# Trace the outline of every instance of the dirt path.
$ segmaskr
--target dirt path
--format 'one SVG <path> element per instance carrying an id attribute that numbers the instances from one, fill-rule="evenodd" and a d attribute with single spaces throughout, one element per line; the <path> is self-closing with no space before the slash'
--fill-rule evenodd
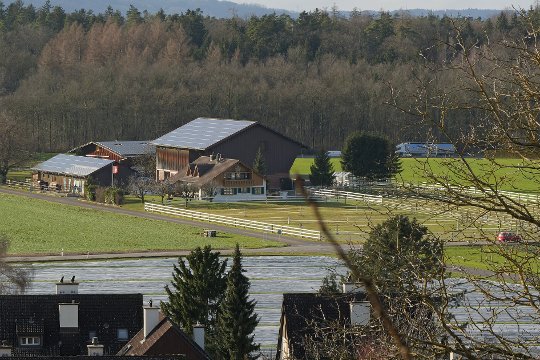
<path id="1" fill-rule="evenodd" d="M 172 217 L 153 213 L 129 210 L 118 207 L 82 201 L 75 198 L 61 197 L 50 195 L 15 190 L 3 187 L 0 187 L 0 193 L 22 196 L 51 202 L 120 214 L 142 218 L 163 221 L 202 228 L 206 228 L 210 227 L 218 231 L 252 237 L 260 239 L 277 241 L 285 244 L 285 247 L 277 248 L 244 249 L 242 250 L 246 255 L 265 254 L 333 254 L 334 252 L 332 248 L 329 244 L 322 241 L 314 241 L 276 234 L 264 233 L 246 229 L 230 227 L 215 224 L 209 225 L 201 222 L 185 219 Z M 46 256 L 39 255 L 33 256 L 10 256 L 10 261 L 58 261 L 92 259 L 129 258 L 152 257 L 167 257 L 184 255 L 189 253 L 189 251 L 157 251 L 155 252 L 115 253 L 110 253 L 70 255 L 62 256 L 58 255 Z M 219 250 L 225 254 L 229 253 L 233 250 Z"/>

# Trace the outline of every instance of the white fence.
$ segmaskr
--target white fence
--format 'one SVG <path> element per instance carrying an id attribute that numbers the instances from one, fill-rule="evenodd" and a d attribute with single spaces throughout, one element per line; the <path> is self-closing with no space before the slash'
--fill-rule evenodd
<path id="1" fill-rule="evenodd" d="M 185 209 L 146 202 L 144 206 L 145 211 L 178 216 L 200 221 L 212 223 L 216 223 L 230 226 L 246 228 L 258 230 L 265 232 L 295 236 L 305 238 L 321 240 L 321 235 L 320 231 L 306 229 L 282 225 L 273 224 L 257 221 L 230 217 L 214 214 L 206 213 Z"/>
<path id="2" fill-rule="evenodd" d="M 310 192 L 313 195 L 319 196 L 334 197 L 338 198 L 339 197 L 348 199 L 355 200 L 363 201 L 368 203 L 383 204 L 383 198 L 382 196 L 366 194 L 353 192 L 343 191 L 328 189 L 311 189 Z"/>
<path id="3" fill-rule="evenodd" d="M 27 182 L 23 182 L 11 180 L 7 179 L 9 180 L 6 180 L 6 185 L 9 187 L 21 189 L 31 190 L 32 186 L 32 183 Z"/>
<path id="4" fill-rule="evenodd" d="M 520 203 L 524 202 L 527 203 L 540 203 L 540 199 L 539 195 L 500 190 L 496 193 Z M 450 186 L 451 189 L 461 191 L 471 195 L 492 195 L 495 193 L 489 189 L 486 189 L 486 193 L 485 193 L 474 187 L 460 187 Z M 414 187 L 426 190 L 442 191 L 446 191 L 447 189 L 440 185 L 430 184 L 426 183 L 422 183 L 417 185 L 407 185 L 410 187 L 414 188 Z"/>

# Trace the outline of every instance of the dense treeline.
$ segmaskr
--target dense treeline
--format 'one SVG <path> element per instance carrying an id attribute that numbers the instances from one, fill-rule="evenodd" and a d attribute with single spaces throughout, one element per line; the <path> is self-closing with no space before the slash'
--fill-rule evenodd
<path id="1" fill-rule="evenodd" d="M 346 18 L 324 11 L 303 12 L 296 20 L 284 15 L 269 15 L 244 19 L 218 19 L 206 17 L 198 10 L 169 15 L 162 12 L 150 14 L 131 7 L 125 16 L 110 8 L 100 15 L 84 10 L 68 13 L 47 3 L 39 10 L 18 0 L 6 7 L 0 2 L 0 106 L 23 123 L 36 151 L 62 151 L 90 140 L 129 139 L 152 139 L 198 116 L 257 120 L 317 148 L 338 148 L 349 133 L 358 130 L 385 133 L 392 141 L 419 140 L 418 128 L 411 127 L 405 116 L 384 102 L 390 98 L 390 83 L 404 92 L 415 92 L 414 79 L 420 78 L 444 63 L 452 62 L 461 49 L 455 46 L 456 27 L 467 44 L 481 48 L 486 42 L 523 34 L 525 27 L 516 13 L 501 13 L 497 18 L 486 20 L 398 16 L 383 13 L 375 17 L 357 12 Z M 446 115 L 451 128 L 459 128 L 473 122 L 478 113 L 468 111 Z M 444 83 L 458 80 L 449 78 Z"/>

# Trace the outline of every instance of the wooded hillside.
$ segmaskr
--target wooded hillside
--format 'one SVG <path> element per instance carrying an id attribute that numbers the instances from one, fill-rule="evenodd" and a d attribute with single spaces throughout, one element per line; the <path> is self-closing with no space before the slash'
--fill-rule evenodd
<path id="1" fill-rule="evenodd" d="M 363 130 L 385 134 L 393 141 L 425 140 L 410 118 L 386 104 L 392 98 L 391 87 L 414 94 L 416 79 L 422 78 L 457 59 L 460 51 L 454 38 L 458 30 L 467 43 L 480 51 L 485 44 L 523 35 L 525 28 L 516 13 L 501 13 L 498 17 L 484 21 L 478 19 L 396 16 L 385 13 L 375 16 L 354 12 L 347 18 L 323 11 L 304 12 L 296 20 L 284 15 L 269 15 L 247 19 L 218 19 L 207 17 L 197 10 L 171 15 L 142 13 L 132 6 L 126 16 L 110 8 L 98 15 L 84 10 L 66 14 L 61 8 L 48 5 L 38 9 L 19 1 L 5 7 L 0 0 L 0 107 L 22 122 L 34 151 L 64 151 L 91 140 L 134 139 L 153 139 L 199 116 L 257 120 L 315 148 L 341 148 L 344 139 L 352 131 Z M 451 132 L 475 122 L 480 110 L 470 110 L 444 114 Z M 432 86 L 438 90 L 459 79 L 450 77 Z"/>

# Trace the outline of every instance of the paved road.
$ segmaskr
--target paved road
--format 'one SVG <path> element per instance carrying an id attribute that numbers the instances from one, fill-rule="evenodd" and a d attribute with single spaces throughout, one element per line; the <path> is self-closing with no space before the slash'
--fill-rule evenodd
<path id="1" fill-rule="evenodd" d="M 259 232 L 247 229 L 230 227 L 214 224 L 210 226 L 217 231 L 241 235 L 268 240 L 274 240 L 285 244 L 285 247 L 277 248 L 243 249 L 243 253 L 249 254 L 333 254 L 334 252 L 330 244 L 320 241 L 315 241 L 296 238 L 288 236 Z M 208 228 L 207 224 L 191 220 L 181 218 L 177 218 L 153 213 L 130 210 L 118 207 L 83 201 L 76 198 L 65 197 L 15 190 L 3 187 L 0 187 L 0 193 L 16 195 L 69 205 L 143 218 L 148 219 L 157 220 L 203 228 Z M 44 261 L 118 258 L 163 257 L 178 256 L 188 254 L 190 251 L 168 251 L 166 252 L 141 252 L 125 254 L 126 253 L 104 253 L 91 255 L 81 254 L 83 255 L 60 256 L 11 256 L 9 261 Z M 219 250 L 226 255 L 233 250 Z"/>

